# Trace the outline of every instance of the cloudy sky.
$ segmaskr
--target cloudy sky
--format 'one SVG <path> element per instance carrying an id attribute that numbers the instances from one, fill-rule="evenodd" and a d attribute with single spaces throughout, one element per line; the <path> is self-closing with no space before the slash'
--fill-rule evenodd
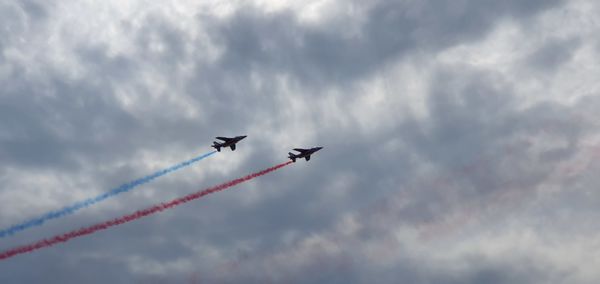
<path id="1" fill-rule="evenodd" d="M 0 11 L 0 227 L 4 228 L 109 190 L 121 184 L 209 151 L 214 136 L 248 135 L 235 152 L 226 151 L 89 209 L 0 240 L 1 251 L 119 216 L 283 162 L 291 147 L 325 146 L 310 162 L 300 161 L 277 172 L 168 211 L 98 233 L 0 262 L 0 283 L 597 283 L 600 278 L 600 195 L 597 191 L 600 152 L 599 115 L 600 101 L 600 2 L 592 0 L 372 0 L 311 0 L 85 1 L 1 0 Z"/>

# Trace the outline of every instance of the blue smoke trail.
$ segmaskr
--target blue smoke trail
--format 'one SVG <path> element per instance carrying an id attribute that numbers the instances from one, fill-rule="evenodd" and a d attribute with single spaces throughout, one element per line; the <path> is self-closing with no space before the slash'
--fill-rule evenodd
<path id="1" fill-rule="evenodd" d="M 212 152 L 205 154 L 165 169 L 156 172 L 152 174 L 122 185 L 98 196 L 81 201 L 74 204 L 55 211 L 52 211 L 44 215 L 19 224 L 14 225 L 4 230 L 0 231 L 0 238 L 6 237 L 35 226 L 40 226 L 50 220 L 70 215 L 83 208 L 85 208 L 104 200 L 122 193 L 130 191 L 136 187 L 151 181 L 154 179 L 190 165 L 216 153 L 216 151 L 212 151 Z"/>

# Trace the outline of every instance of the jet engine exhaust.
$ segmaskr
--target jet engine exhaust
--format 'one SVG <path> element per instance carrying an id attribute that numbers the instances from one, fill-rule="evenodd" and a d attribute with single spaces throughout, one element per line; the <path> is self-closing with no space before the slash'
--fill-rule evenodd
<path id="1" fill-rule="evenodd" d="M 282 168 L 292 163 L 291 161 L 283 163 L 258 172 L 211 187 L 168 202 L 159 204 L 133 213 L 101 223 L 87 227 L 81 228 L 64 234 L 41 240 L 31 244 L 14 248 L 0 253 L 0 260 L 8 259 L 17 255 L 32 252 L 39 249 L 52 246 L 56 244 L 69 241 L 71 239 L 95 233 L 95 232 L 107 229 L 111 227 L 127 223 L 177 206 L 200 198 L 212 193 L 219 192 L 239 184 L 264 175 Z"/>
<path id="2" fill-rule="evenodd" d="M 29 228 L 43 225 L 46 221 L 70 215 L 81 209 L 88 207 L 107 199 L 132 190 L 141 185 L 149 182 L 157 178 L 193 164 L 216 153 L 216 151 L 213 151 L 156 172 L 147 176 L 138 179 L 122 185 L 98 196 L 84 200 L 58 210 L 49 212 L 39 217 L 31 219 L 22 223 L 14 225 L 6 229 L 0 230 L 0 238 L 2 238 L 16 234 Z"/>

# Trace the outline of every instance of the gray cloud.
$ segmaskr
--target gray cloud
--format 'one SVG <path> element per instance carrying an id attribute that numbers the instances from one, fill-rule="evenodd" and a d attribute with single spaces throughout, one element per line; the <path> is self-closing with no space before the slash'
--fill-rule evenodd
<path id="1" fill-rule="evenodd" d="M 251 136 L 235 153 L 226 153 L 77 215 L 22 234 L 22 239 L 1 240 L 0 247 L 6 248 L 127 213 L 284 160 L 285 150 L 308 142 L 327 147 L 309 163 L 299 162 L 274 174 L 168 212 L 35 253 L 19 256 L 0 264 L 1 283 L 40 281 L 102 283 L 207 283 L 395 283 L 400 279 L 413 283 L 583 283 L 567 265 L 545 257 L 542 233 L 568 240 L 573 233 L 583 238 L 591 234 L 579 226 L 569 236 L 555 228 L 569 227 L 565 220 L 544 228 L 533 227 L 530 251 L 513 254 L 496 252 L 495 247 L 519 250 L 519 240 L 514 238 L 547 210 L 584 217 L 595 216 L 594 203 L 584 203 L 584 193 L 573 195 L 567 206 L 552 200 L 537 200 L 546 187 L 576 184 L 583 191 L 595 183 L 593 178 L 573 180 L 562 165 L 578 162 L 588 142 L 594 139 L 595 95 L 567 103 L 547 100 L 531 103 L 518 84 L 500 71 L 464 64 L 441 63 L 436 57 L 447 49 L 483 42 L 505 23 L 518 25 L 532 21 L 545 10 L 561 7 L 565 1 L 527 1 L 377 1 L 361 7 L 363 20 L 344 14 L 312 24 L 304 23 L 296 11 L 287 9 L 268 13 L 256 6 L 244 5 L 225 18 L 206 14 L 192 18 L 194 25 L 183 28 L 170 12 L 143 11 L 114 25 L 131 46 L 127 52 L 116 52 L 112 42 L 64 38 L 60 45 L 78 67 L 70 74 L 50 53 L 39 58 L 37 66 L 26 66 L 28 51 L 45 49 L 44 45 L 20 49 L 21 57 L 3 53 L 7 68 L 0 69 L 0 130 L 0 181 L 13 185 L 32 183 L 17 196 L 26 200 L 46 191 L 61 196 L 89 196 L 155 170 L 167 161 L 177 161 L 206 150 L 212 136 L 242 133 Z M 425 92 L 416 94 L 424 103 L 424 114 L 382 111 L 376 115 L 393 119 L 392 123 L 359 128 L 354 119 L 371 115 L 351 107 L 358 101 L 374 102 L 376 95 L 363 88 L 396 66 L 418 67 Z M 59 17 L 59 9 L 33 1 L 0 7 L 4 27 L 0 48 L 23 48 L 17 38 L 51 37 L 53 30 L 30 27 Z M 540 44 L 521 68 L 532 74 L 557 72 L 577 51 L 577 43 L 558 40 Z M 23 208 L 14 205 L 15 187 L 0 187 L 1 225 L 22 221 Z M 417 102 L 400 85 L 406 83 L 400 79 L 383 96 L 391 105 L 401 97 L 408 108 Z M 43 212 L 55 207 L 38 203 L 31 210 Z M 61 177 L 59 185 L 47 183 L 48 177 Z M 451 249 L 472 242 L 466 252 Z M 64 204 L 60 197 L 50 196 L 52 203 Z M 333 99 L 337 110 L 323 107 Z M 305 109 L 289 103 L 306 102 Z M 572 212 L 581 204 L 583 213 Z M 344 123 L 331 123 L 333 116 Z M 354 31 L 344 29 L 352 22 Z"/>
<path id="2" fill-rule="evenodd" d="M 574 51 L 578 48 L 581 43 L 581 41 L 577 39 L 556 39 L 547 41 L 549 42 L 535 51 L 529 56 L 528 65 L 538 69 L 551 71 L 558 68 L 572 57 Z"/>
<path id="3" fill-rule="evenodd" d="M 464 1 L 460 3 L 445 1 L 378 1 L 368 9 L 364 25 L 360 26 L 358 35 L 350 37 L 344 34 L 345 27 L 357 19 L 346 17 L 338 26 L 313 28 L 302 26 L 291 12 L 268 14 L 252 8 L 244 9 L 223 23 L 218 21 L 211 30 L 214 40 L 224 48 L 225 52 L 220 61 L 221 66 L 234 74 L 240 72 L 246 73 L 253 69 L 289 74 L 306 83 L 322 85 L 357 79 L 385 64 L 416 52 L 433 52 L 461 43 L 477 40 L 484 36 L 500 21 L 506 18 L 523 20 L 540 11 L 556 5 L 563 1 Z"/>

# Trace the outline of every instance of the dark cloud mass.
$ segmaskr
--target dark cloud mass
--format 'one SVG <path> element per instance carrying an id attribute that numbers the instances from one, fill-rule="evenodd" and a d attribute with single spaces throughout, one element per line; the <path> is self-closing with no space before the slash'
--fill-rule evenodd
<path id="1" fill-rule="evenodd" d="M 214 136 L 248 134 L 235 153 L 227 151 L 72 216 L 0 240 L 2 250 L 122 215 L 282 162 L 290 148 L 317 145 L 326 146 L 308 163 L 302 161 L 251 182 L 157 215 L 49 248 L 0 262 L 0 283 L 517 283 L 596 283 L 600 275 L 587 254 L 597 252 L 598 195 L 594 190 L 597 161 L 597 82 L 597 42 L 586 35 L 600 29 L 587 20 L 584 28 L 562 18 L 569 14 L 595 18 L 591 1 L 525 0 L 330 1 L 238 3 L 150 3 L 109 1 L 99 3 L 8 1 L 0 4 L 0 224 L 2 228 L 108 190 L 130 180 L 207 151 Z M 554 29 L 557 18 L 574 25 Z"/>
<path id="2" fill-rule="evenodd" d="M 310 86 L 316 84 L 337 84 L 353 80 L 375 70 L 382 65 L 405 55 L 419 51 L 432 52 L 458 44 L 473 41 L 482 37 L 500 21 L 508 17 L 521 21 L 546 8 L 557 5 L 562 1 L 461 1 L 457 2 L 432 0 L 433 1 L 377 1 L 368 8 L 364 25 L 360 26 L 358 35 L 350 37 L 344 33 L 346 26 L 357 20 L 351 17 L 344 18 L 343 22 L 333 26 L 303 27 L 292 12 L 269 14 L 256 9 L 243 9 L 224 22 L 218 21 L 211 33 L 226 52 L 221 59 L 222 67 L 233 72 L 246 72 L 253 68 L 270 70 L 279 73 L 290 73 Z"/>
<path id="3" fill-rule="evenodd" d="M 548 43 L 537 50 L 531 55 L 529 60 L 530 65 L 541 70 L 547 70 L 551 71 L 556 68 L 560 67 L 561 64 L 569 60 L 573 53 L 580 44 L 581 42 L 577 39 L 556 39 L 552 40 L 549 40 Z"/>

